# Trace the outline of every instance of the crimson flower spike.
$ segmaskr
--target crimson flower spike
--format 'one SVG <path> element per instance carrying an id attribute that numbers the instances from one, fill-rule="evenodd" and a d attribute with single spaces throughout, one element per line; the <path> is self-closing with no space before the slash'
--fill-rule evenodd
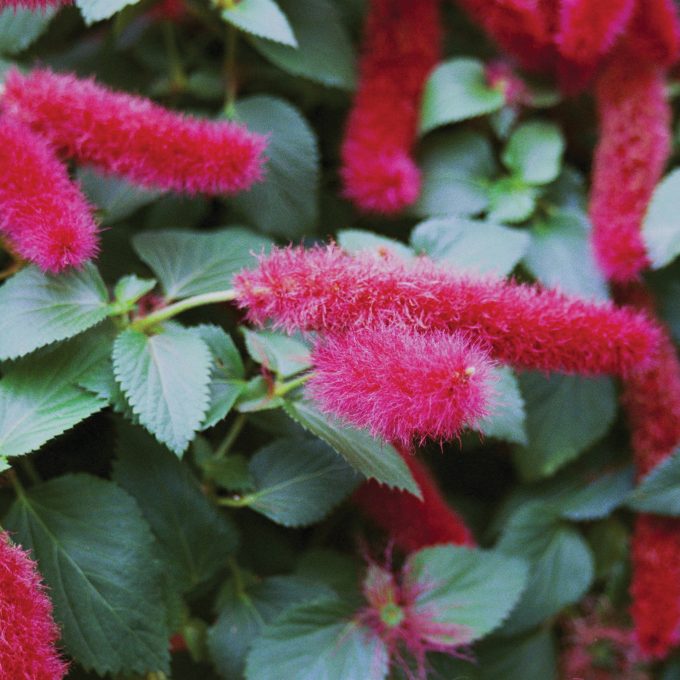
<path id="1" fill-rule="evenodd" d="M 71 75 L 60 75 L 48 70 L 37 69 L 26 75 L 14 70 L 7 76 L 2 104 L 7 113 L 23 121 L 48 138 L 62 155 L 99 168 L 105 172 L 124 176 L 134 183 L 149 187 L 192 193 L 217 194 L 234 194 L 247 189 L 262 177 L 262 154 L 266 139 L 234 123 L 202 120 L 167 110 L 145 98 L 114 92 L 90 79 L 79 79 Z"/>
<path id="2" fill-rule="evenodd" d="M 357 427 L 369 429 L 372 434 L 397 443 L 406 448 L 429 439 L 442 442 L 457 438 L 464 427 L 475 427 L 480 419 L 487 414 L 493 390 L 492 364 L 487 353 L 460 333 L 435 332 L 420 334 L 406 327 L 391 326 L 380 328 L 364 328 L 343 334 L 324 336 L 318 339 L 312 353 L 313 374 L 307 385 L 308 393 L 324 412 L 333 414 Z"/>
<path id="3" fill-rule="evenodd" d="M 633 617 L 637 642 L 642 652 L 648 657 L 663 658 L 680 642 L 680 520 L 641 513 L 636 522 L 632 542 L 633 578 L 631 588 Z M 672 340 L 668 334 L 664 334 L 656 362 L 646 369 L 631 373 L 624 383 L 622 401 L 630 425 L 633 448 L 638 475 L 643 477 L 673 452 L 680 443 L 680 363 Z M 617 288 L 618 300 L 654 315 L 654 303 L 651 295 L 639 283 Z"/>
<path id="4" fill-rule="evenodd" d="M 11 544 L 6 533 L 0 531 L 0 677 L 9 680 L 29 679 L 34 680 L 60 680 L 66 676 L 67 666 L 59 656 L 55 646 L 59 636 L 59 631 L 52 618 L 52 604 L 47 596 L 35 564 L 21 548 Z"/>
<path id="5" fill-rule="evenodd" d="M 368 212 L 395 213 L 416 201 L 420 187 L 419 171 L 410 155 L 415 140 L 421 96 L 426 77 L 440 58 L 441 29 L 438 5 L 440 0 L 371 0 L 366 23 L 358 89 L 349 118 L 342 150 L 342 175 L 346 195 L 361 209 Z"/>
<path id="6" fill-rule="evenodd" d="M 667 100 L 664 73 L 653 63 L 642 60 L 626 49 L 619 49 L 598 78 L 596 89 L 596 98 L 600 123 L 600 137 L 594 157 L 592 186 L 590 200 L 590 214 L 593 227 L 592 237 L 595 251 L 600 267 L 609 279 L 619 282 L 633 280 L 649 265 L 641 232 L 641 225 L 653 192 L 662 175 L 671 150 L 671 109 Z"/>
<path id="7" fill-rule="evenodd" d="M 55 156 L 50 144 L 22 123 L 6 117 L 0 118 L 0 235 L 6 238 L 11 249 L 24 258 L 36 264 L 45 271 L 58 272 L 68 267 L 80 266 L 97 252 L 97 228 L 89 205 L 77 186 L 69 178 L 67 170 Z"/>
<path id="8" fill-rule="evenodd" d="M 249 320 L 259 325 L 271 319 L 275 326 L 287 330 L 342 332 L 353 329 L 398 324 L 419 331 L 465 331 L 496 359 L 516 367 L 586 374 L 624 374 L 651 361 L 657 345 L 659 332 L 645 315 L 605 303 L 588 302 L 551 290 L 490 278 L 477 279 L 455 273 L 424 258 L 408 262 L 392 256 L 380 257 L 367 253 L 352 256 L 333 245 L 326 247 L 276 249 L 261 258 L 258 268 L 241 272 L 234 280 L 238 304 L 247 310 Z"/>
<path id="9" fill-rule="evenodd" d="M 448 544 L 474 546 L 475 542 L 472 534 L 462 518 L 450 508 L 426 468 L 418 459 L 402 448 L 398 449 L 409 468 L 422 494 L 422 500 L 407 492 L 388 488 L 373 480 L 363 483 L 352 497 L 361 510 L 378 526 L 385 531 L 396 546 L 406 552 L 412 552 L 431 545 Z"/>

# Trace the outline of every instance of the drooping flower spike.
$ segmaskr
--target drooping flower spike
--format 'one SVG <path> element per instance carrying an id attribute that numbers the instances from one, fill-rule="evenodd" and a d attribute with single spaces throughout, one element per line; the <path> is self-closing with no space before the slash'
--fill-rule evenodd
<path id="1" fill-rule="evenodd" d="M 637 518 L 632 543 L 633 578 L 631 587 L 632 601 L 632 612 L 637 640 L 642 652 L 648 657 L 663 658 L 680 642 L 680 519 L 643 514 Z M 662 339 L 656 362 L 649 368 L 632 373 L 625 381 L 622 402 L 629 421 L 636 467 L 639 476 L 645 476 L 680 445 L 680 364 L 672 339 L 666 334 Z M 617 296 L 620 301 L 654 315 L 654 303 L 651 294 L 638 283 L 618 288 Z"/>
<path id="2" fill-rule="evenodd" d="M 390 214 L 414 203 L 418 196 L 420 185 L 419 172 L 410 154 L 415 140 L 422 92 L 427 75 L 440 58 L 441 28 L 439 14 L 439 0 L 371 0 L 366 23 L 358 89 L 352 107 L 342 148 L 342 176 L 346 196 L 364 211 Z"/>
<path id="3" fill-rule="evenodd" d="M 420 334 L 407 327 L 391 326 L 379 328 L 363 328 L 348 333 L 323 336 L 317 341 L 312 353 L 313 375 L 307 386 L 308 393 L 324 412 L 333 414 L 359 428 L 367 428 L 374 435 L 407 447 L 429 439 L 441 442 L 457 438 L 464 427 L 473 427 L 487 414 L 493 390 L 492 364 L 487 353 L 459 333 L 450 334 L 443 331 Z"/>
<path id="4" fill-rule="evenodd" d="M 353 497 L 359 508 L 379 527 L 385 531 L 395 546 L 408 553 L 433 545 L 448 544 L 474 546 L 475 542 L 471 532 L 461 517 L 448 505 L 425 466 L 405 449 L 397 447 L 407 465 L 421 492 L 422 500 L 407 492 L 392 489 L 373 480 L 364 483 L 355 493 Z"/>
<path id="5" fill-rule="evenodd" d="M 21 548 L 11 544 L 6 533 L 0 531 L 0 677 L 4 680 L 60 680 L 66 676 L 67 666 L 59 656 L 55 646 L 60 635 L 52 617 L 52 605 L 46 594 L 35 564 Z"/>
<path id="6" fill-rule="evenodd" d="M 7 76 L 2 104 L 6 113 L 24 122 L 49 139 L 63 156 L 127 178 L 135 184 L 180 192 L 211 194 L 234 194 L 247 189 L 261 178 L 265 138 L 234 123 L 202 120 L 167 110 L 145 98 L 114 92 L 90 79 L 79 79 L 71 75 L 61 75 L 48 70 L 37 69 L 26 75 L 14 70 Z"/>
<path id="7" fill-rule="evenodd" d="M 67 170 L 55 156 L 51 145 L 22 123 L 5 116 L 0 119 L 0 235 L 6 239 L 10 248 L 22 257 L 36 264 L 45 271 L 58 272 L 68 267 L 76 267 L 93 257 L 97 250 L 97 230 L 91 208 L 77 186 L 69 178 Z"/>
<path id="8" fill-rule="evenodd" d="M 247 310 L 248 319 L 258 325 L 270 319 L 275 326 L 287 330 L 341 332 L 366 327 L 405 325 L 418 331 L 463 331 L 491 353 L 493 358 L 517 367 L 587 374 L 624 374 L 651 360 L 658 340 L 658 330 L 644 315 L 606 303 L 587 302 L 555 291 L 491 278 L 477 279 L 455 273 L 424 258 L 408 262 L 392 256 L 379 257 L 369 253 L 350 255 L 333 245 L 327 247 L 275 249 L 267 256 L 262 256 L 257 269 L 241 272 L 234 281 L 239 305 Z"/>
<path id="9" fill-rule="evenodd" d="M 596 88 L 596 98 L 600 123 L 600 136 L 594 159 L 590 207 L 594 248 L 600 267 L 607 277 L 615 281 L 633 281 L 649 265 L 641 232 L 642 221 L 654 190 L 662 175 L 671 150 L 671 108 L 667 100 L 664 74 L 655 64 L 638 59 L 628 50 L 620 50 L 600 75 Z"/>

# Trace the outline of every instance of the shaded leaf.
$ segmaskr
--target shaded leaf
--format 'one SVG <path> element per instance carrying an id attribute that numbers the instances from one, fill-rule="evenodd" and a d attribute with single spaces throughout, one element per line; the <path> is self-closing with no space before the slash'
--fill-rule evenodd
<path id="1" fill-rule="evenodd" d="M 656 187 L 643 222 L 642 233 L 648 256 L 654 269 L 661 268 L 673 261 L 680 252 L 680 224 L 677 218 L 680 207 L 680 170 L 675 170 L 667 175 Z"/>
<path id="2" fill-rule="evenodd" d="M 502 157 L 504 164 L 527 184 L 534 185 L 541 185 L 549 183 L 556 179 L 560 172 L 565 143 L 564 138 L 559 128 L 552 123 L 540 121 L 532 121 L 520 125 L 511 135 Z"/>
<path id="3" fill-rule="evenodd" d="M 297 42 L 288 21 L 276 3 L 272 0 L 241 0 L 236 4 L 221 11 L 222 18 L 229 23 L 240 29 L 256 36 L 269 39 L 286 45 L 297 46 Z"/>
<path id="4" fill-rule="evenodd" d="M 244 336 L 247 350 L 251 358 L 279 376 L 285 378 L 300 372 L 310 367 L 310 352 L 308 346 L 301 341 L 283 334 L 266 331 L 252 331 L 242 326 L 241 330 Z"/>
<path id="5" fill-rule="evenodd" d="M 641 480 L 628 501 L 628 505 L 637 511 L 663 515 L 680 516 L 680 451 L 675 451 L 672 455 L 666 458 Z"/>

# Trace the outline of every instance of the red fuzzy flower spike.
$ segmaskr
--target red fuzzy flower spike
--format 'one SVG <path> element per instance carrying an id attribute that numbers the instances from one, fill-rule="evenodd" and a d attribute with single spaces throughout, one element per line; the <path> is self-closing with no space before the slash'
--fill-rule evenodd
<path id="1" fill-rule="evenodd" d="M 78 188 L 70 179 L 66 169 L 54 155 L 48 142 L 34 133 L 24 124 L 5 117 L 0 120 L 0 233 L 8 240 L 10 247 L 22 257 L 37 264 L 44 271 L 58 272 L 68 267 L 81 265 L 95 254 L 97 249 L 97 228 L 93 219 L 92 210 Z"/>
<path id="2" fill-rule="evenodd" d="M 552 41 L 551 26 L 554 9 L 550 0 L 547 7 L 545 0 L 457 0 L 468 13 L 491 37 L 503 50 L 517 59 L 522 67 L 530 71 L 546 72 L 553 69 L 557 55 Z"/>
<path id="3" fill-rule="evenodd" d="M 0 679 L 5 680 L 60 680 L 66 676 L 67 666 L 59 656 L 55 646 L 60 633 L 52 618 L 52 605 L 46 594 L 35 564 L 21 548 L 11 545 L 6 533 L 0 533 Z"/>
<path id="4" fill-rule="evenodd" d="M 608 278 L 620 282 L 634 280 L 649 265 L 641 233 L 641 224 L 653 192 L 662 174 L 671 150 L 671 111 L 666 95 L 663 73 L 653 64 L 635 57 L 631 51 L 621 49 L 611 60 L 598 79 L 596 93 L 600 122 L 600 139 L 595 153 L 590 204 L 590 213 L 593 226 L 593 242 L 599 265 Z"/>
<path id="5" fill-rule="evenodd" d="M 359 328 L 398 324 L 422 331 L 465 331 L 496 359 L 517 367 L 587 374 L 624 374 L 649 361 L 656 348 L 659 332 L 644 315 L 611 305 L 583 301 L 556 291 L 489 278 L 478 279 L 456 274 L 422 257 L 409 263 L 392 256 L 380 257 L 367 253 L 352 256 L 333 245 L 327 247 L 276 249 L 261 258 L 257 269 L 240 273 L 234 280 L 239 304 L 248 310 L 248 320 L 260 325 L 270 318 L 276 327 L 292 331 L 345 331 Z"/>
<path id="6" fill-rule="evenodd" d="M 396 546 L 406 552 L 410 552 L 433 545 L 448 544 L 474 546 L 475 542 L 473 536 L 461 517 L 449 507 L 426 468 L 415 457 L 402 449 L 400 453 L 408 466 L 422 494 L 422 500 L 407 492 L 389 488 L 372 480 L 363 484 L 354 495 L 354 500 L 365 514 L 377 525 L 385 531 Z"/>
<path id="7" fill-rule="evenodd" d="M 625 38 L 625 44 L 634 54 L 633 59 L 639 59 L 651 62 L 662 68 L 667 68 L 676 63 L 680 54 L 680 20 L 677 7 L 673 0 L 637 0 L 637 9 Z"/>
<path id="8" fill-rule="evenodd" d="M 638 517 L 633 537 L 632 558 L 633 562 L 632 611 L 638 642 L 643 653 L 650 657 L 663 658 L 680 640 L 680 520 L 644 514 Z M 644 476 L 671 454 L 680 443 L 680 365 L 672 339 L 664 334 L 655 363 L 649 368 L 631 374 L 625 382 L 622 401 L 630 423 L 635 460 L 639 476 Z M 617 296 L 621 301 L 653 314 L 654 309 L 653 297 L 640 285 L 631 285 L 617 290 Z"/>
<path id="9" fill-rule="evenodd" d="M 377 329 L 365 328 L 349 333 L 324 337 L 318 340 L 312 354 L 315 371 L 307 386 L 309 394 L 325 412 L 336 415 L 357 427 L 369 429 L 373 434 L 406 447 L 430 439 L 441 442 L 457 438 L 464 427 L 474 427 L 480 419 L 487 414 L 492 391 L 491 363 L 486 353 L 459 333 L 451 334 L 441 331 L 421 335 L 408 328 L 391 326 Z"/>
<path id="10" fill-rule="evenodd" d="M 371 0 L 366 26 L 358 89 L 350 115 L 342 150 L 342 174 L 346 196 L 364 211 L 390 214 L 416 202 L 420 187 L 419 172 L 410 154 L 415 138 L 422 91 L 427 76 L 440 58 L 441 28 L 437 0 Z"/>
<path id="11" fill-rule="evenodd" d="M 234 123 L 201 120 L 170 111 L 144 98 L 115 92 L 90 80 L 82 80 L 70 75 L 59 75 L 47 70 L 35 70 L 25 76 L 14 70 L 7 76 L 3 105 L 7 112 L 29 124 L 33 129 L 45 135 L 63 155 L 97 167 L 106 172 L 124 176 L 134 183 L 145 186 L 190 193 L 233 194 L 248 188 L 262 177 L 262 152 L 265 146 L 265 139 Z"/>
<path id="12" fill-rule="evenodd" d="M 471 640 L 471 631 L 465 624 L 442 623 L 435 603 L 421 601 L 437 584 L 418 581 L 413 578 L 408 563 L 399 574 L 393 573 L 389 566 L 385 567 L 370 562 L 363 584 L 363 592 L 368 604 L 357 614 L 357 622 L 368 629 L 370 633 L 382 641 L 391 663 L 400 667 L 409 679 L 425 680 L 427 676 L 426 654 L 431 651 L 461 656 L 461 651 Z M 405 655 L 414 659 L 418 668 L 414 674 Z"/>
<path id="13" fill-rule="evenodd" d="M 70 5 L 72 4 L 72 0 L 0 0 L 0 10 L 7 8 L 24 8 L 32 10 L 39 9 L 43 10 L 49 7 L 58 7 Z"/>

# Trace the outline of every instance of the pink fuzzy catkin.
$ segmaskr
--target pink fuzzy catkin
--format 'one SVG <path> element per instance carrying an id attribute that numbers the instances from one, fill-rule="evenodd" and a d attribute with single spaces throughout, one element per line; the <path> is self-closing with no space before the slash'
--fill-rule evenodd
<path id="1" fill-rule="evenodd" d="M 32 10 L 39 9 L 43 10 L 49 7 L 58 7 L 72 5 L 72 0 L 0 0 L 0 10 L 7 8 L 24 8 Z"/>
<path id="2" fill-rule="evenodd" d="M 648 657 L 663 658 L 680 642 L 680 519 L 643 514 L 637 518 L 632 543 L 633 574 L 631 586 L 632 604 L 631 608 L 637 642 L 642 652 Z M 654 364 L 649 367 L 632 373 L 625 381 L 622 400 L 629 422 L 637 472 L 640 477 L 648 474 L 680 445 L 680 363 L 670 334 L 664 333 Z M 617 299 L 654 316 L 654 301 L 650 293 L 639 283 L 616 288 Z"/>
<path id="3" fill-rule="evenodd" d="M 493 390 L 492 364 L 487 353 L 459 333 L 451 334 L 440 330 L 421 335 L 408 328 L 397 326 L 366 328 L 343 334 L 321 337 L 316 343 L 312 353 L 312 363 L 315 370 L 307 386 L 308 392 L 324 412 L 333 414 L 357 427 L 369 429 L 373 435 L 398 443 L 405 447 L 430 439 L 441 442 L 457 438 L 464 427 L 474 427 L 487 413 Z"/>
<path id="4" fill-rule="evenodd" d="M 463 331 L 490 351 L 494 358 L 517 367 L 587 374 L 624 374 L 650 360 L 658 341 L 658 329 L 643 315 L 605 303 L 586 302 L 556 291 L 489 278 L 475 279 L 436 265 L 424 257 L 408 263 L 393 256 L 379 257 L 367 252 L 353 256 L 332 245 L 327 247 L 275 249 L 268 255 L 261 257 L 258 268 L 241 272 L 234 280 L 239 305 L 247 309 L 249 320 L 260 325 L 270 318 L 276 327 L 288 330 L 343 332 L 359 328 L 396 324 L 405 325 L 417 331 Z"/>
<path id="5" fill-rule="evenodd" d="M 416 201 L 420 187 L 420 174 L 410 154 L 415 140 L 420 101 L 426 77 L 440 58 L 441 31 L 438 0 L 371 0 L 366 25 L 358 88 L 350 115 L 342 148 L 342 174 L 346 195 L 363 211 L 393 214 Z"/>
<path id="6" fill-rule="evenodd" d="M 78 188 L 70 179 L 66 169 L 55 156 L 48 142 L 33 132 L 26 125 L 4 116 L 0 121 L 0 233 L 18 255 L 36 264 L 45 271 L 58 272 L 68 267 L 80 266 L 97 252 L 97 228 L 93 219 L 92 210 Z"/>
<path id="7" fill-rule="evenodd" d="M 661 177 L 671 149 L 671 110 L 667 100 L 663 73 L 652 63 L 636 58 L 629 50 L 620 49 L 597 79 L 596 95 L 600 124 L 600 137 L 594 157 L 593 180 L 590 201 L 590 214 L 593 225 L 593 244 L 601 270 L 613 281 L 623 282 L 636 279 L 647 266 L 648 261 L 641 233 L 641 225 L 654 189 Z"/>
<path id="8" fill-rule="evenodd" d="M 71 75 L 60 75 L 48 70 L 37 69 L 26 75 L 12 70 L 6 78 L 3 105 L 6 112 L 23 121 L 48 138 L 63 156 L 98 167 L 105 172 L 118 174 L 139 185 L 190 193 L 219 194 L 234 194 L 247 189 L 262 177 L 262 154 L 266 139 L 234 123 L 201 120 L 165 109 L 145 98 L 114 92 L 90 79 L 79 79 Z"/>
<path id="9" fill-rule="evenodd" d="M 0 680 L 60 680 L 66 676 L 67 666 L 59 656 L 55 646 L 60 633 L 52 618 L 52 605 L 46 594 L 35 564 L 21 548 L 11 544 L 6 533 L 0 531 Z"/>

